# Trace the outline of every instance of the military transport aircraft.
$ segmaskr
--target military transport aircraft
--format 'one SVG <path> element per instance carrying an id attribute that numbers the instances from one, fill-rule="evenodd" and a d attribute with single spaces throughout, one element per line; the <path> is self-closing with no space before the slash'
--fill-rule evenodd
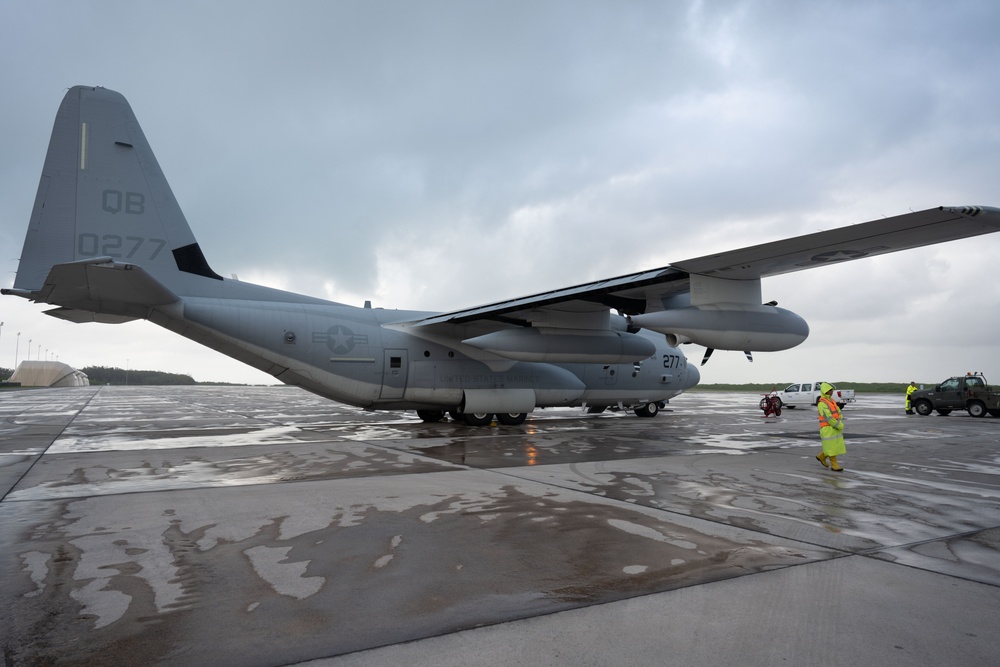
<path id="1" fill-rule="evenodd" d="M 651 418 L 668 399 L 699 383 L 699 371 L 678 348 L 683 343 L 697 343 L 711 350 L 776 351 L 796 346 L 808 336 L 807 322 L 791 311 L 761 301 L 761 278 L 1000 230 L 1000 209 L 985 207 L 942 207 L 678 262 L 665 267 L 448 313 L 435 313 L 361 308 L 224 278 L 210 268 L 125 97 L 105 88 L 76 86 L 68 91 L 58 111 L 13 288 L 1 292 L 57 306 L 46 314 L 74 322 L 118 323 L 143 318 L 272 375 L 277 379 L 334 400 L 372 410 L 415 410 L 424 421 L 438 421 L 447 413 L 471 425 L 521 423 L 534 408 L 582 405 L 597 413 L 611 406 Z"/>

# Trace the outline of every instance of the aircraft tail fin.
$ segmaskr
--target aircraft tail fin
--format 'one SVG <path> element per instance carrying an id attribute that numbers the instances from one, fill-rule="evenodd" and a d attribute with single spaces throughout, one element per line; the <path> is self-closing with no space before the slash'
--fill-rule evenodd
<path id="1" fill-rule="evenodd" d="M 181 293 L 183 287 L 207 279 L 222 280 L 208 264 L 127 101 L 119 93 L 103 88 L 77 86 L 70 89 L 63 100 L 56 117 L 12 293 L 40 295 L 53 267 L 78 262 L 106 262 L 138 266 L 169 290 Z"/>

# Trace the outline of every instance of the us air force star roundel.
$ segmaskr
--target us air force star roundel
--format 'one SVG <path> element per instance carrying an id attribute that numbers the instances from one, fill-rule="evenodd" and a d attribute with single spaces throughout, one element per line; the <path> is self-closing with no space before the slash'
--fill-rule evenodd
<path id="1" fill-rule="evenodd" d="M 329 349 L 335 354 L 343 355 L 352 351 L 356 344 L 367 344 L 367 336 L 354 334 L 350 329 L 342 325 L 334 325 L 328 329 L 326 333 L 314 332 L 313 337 L 313 342 L 325 342 Z"/>
<path id="2" fill-rule="evenodd" d="M 811 260 L 815 262 L 831 263 L 856 259 L 864 257 L 869 253 L 864 251 L 850 250 L 839 250 L 821 253 L 813 256 Z"/>

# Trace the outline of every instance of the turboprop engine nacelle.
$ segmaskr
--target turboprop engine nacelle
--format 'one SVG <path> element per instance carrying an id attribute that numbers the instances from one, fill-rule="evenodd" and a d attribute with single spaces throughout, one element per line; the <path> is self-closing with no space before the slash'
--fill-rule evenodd
<path id="1" fill-rule="evenodd" d="M 463 343 L 505 358 L 524 361 L 555 363 L 597 363 L 610 364 L 635 362 L 652 356 L 656 351 L 656 345 L 647 338 L 634 334 L 621 331 L 565 330 L 541 330 L 534 328 L 504 330 L 464 340 Z"/>
<path id="2" fill-rule="evenodd" d="M 666 334 L 670 346 L 691 342 L 713 349 L 765 352 L 785 350 L 802 343 L 808 336 L 809 328 L 804 319 L 789 310 L 767 305 L 720 303 L 686 307 L 631 316 L 631 324 Z"/>

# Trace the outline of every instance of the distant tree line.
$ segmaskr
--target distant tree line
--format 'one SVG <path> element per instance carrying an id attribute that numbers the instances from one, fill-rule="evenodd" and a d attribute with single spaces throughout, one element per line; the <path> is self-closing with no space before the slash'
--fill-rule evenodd
<path id="1" fill-rule="evenodd" d="M 196 381 L 190 375 L 148 370 L 126 369 L 114 367 L 90 366 L 79 369 L 88 376 L 90 385 L 196 385 Z"/>
<path id="2" fill-rule="evenodd" d="M 781 384 L 700 384 L 686 391 L 744 391 L 764 393 L 781 390 L 793 383 L 783 383 Z M 895 383 L 855 383 L 847 381 L 830 383 L 836 387 L 854 390 L 858 393 L 879 393 L 886 394 L 899 393 L 904 394 L 909 382 Z M 924 386 L 933 386 L 937 382 L 928 382 Z"/>

